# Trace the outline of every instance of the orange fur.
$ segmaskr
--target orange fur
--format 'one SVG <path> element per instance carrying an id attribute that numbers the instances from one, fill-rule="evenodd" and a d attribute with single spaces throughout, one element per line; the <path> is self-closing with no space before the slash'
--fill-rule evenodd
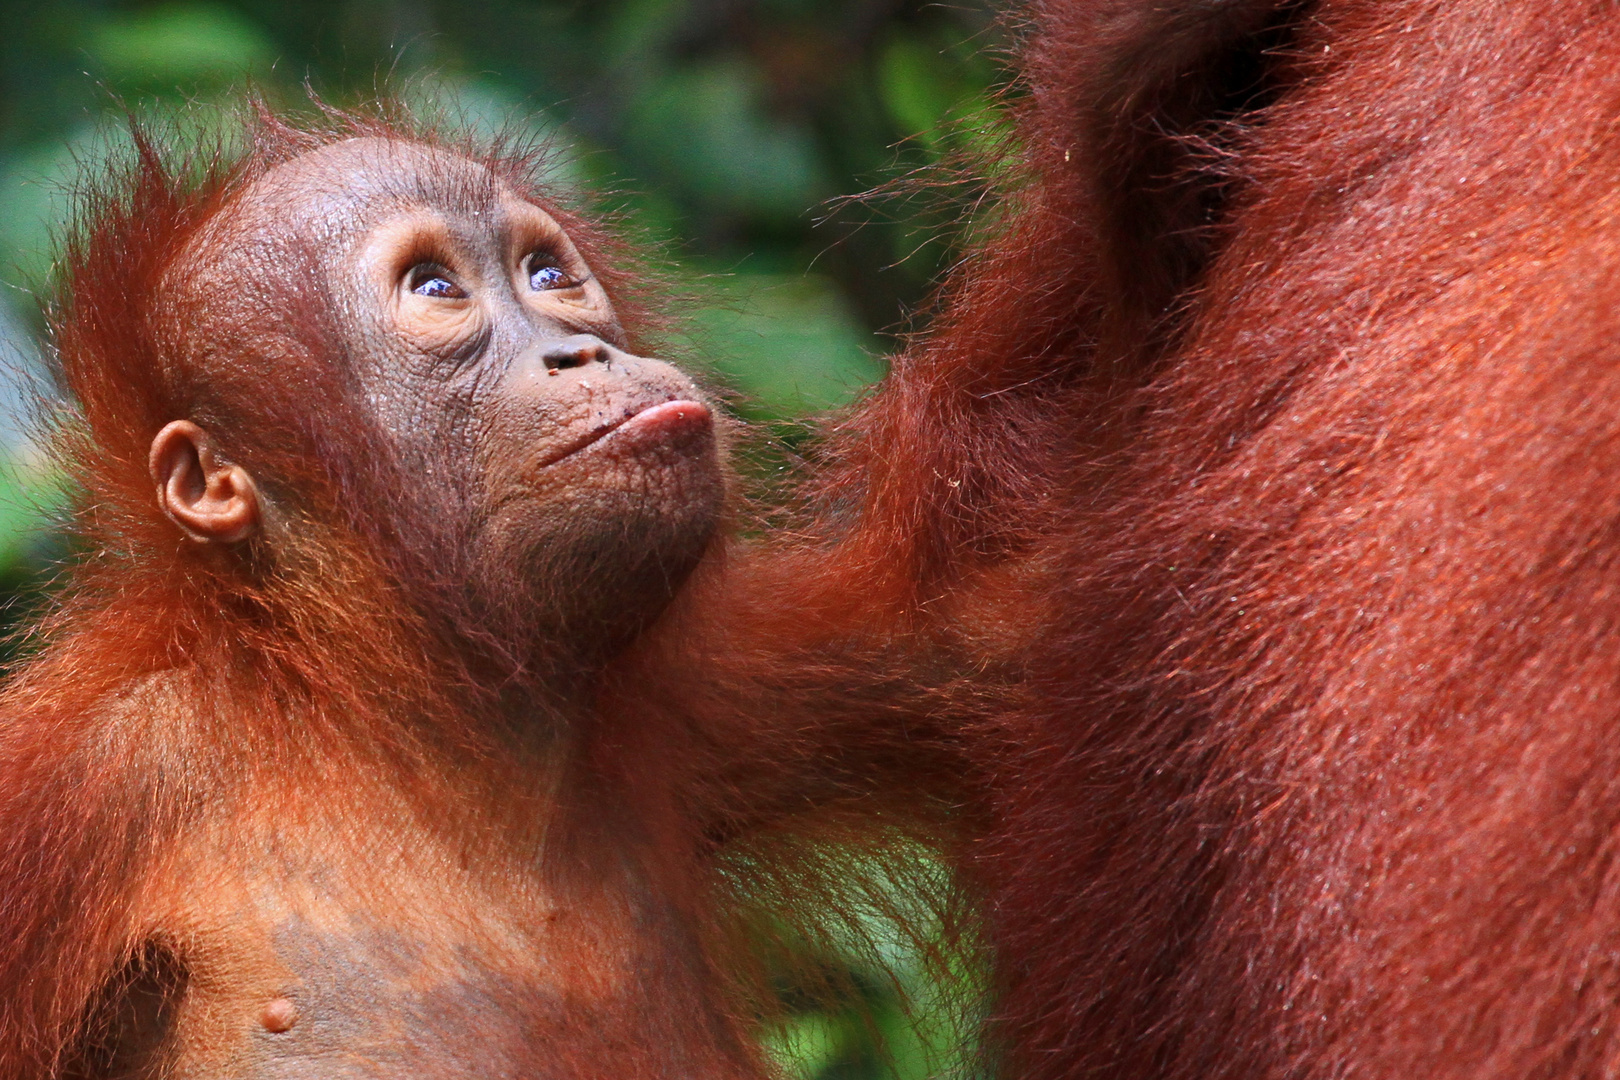
<path id="1" fill-rule="evenodd" d="M 1027 661 L 1034 697 L 982 745 L 993 766 L 994 825 L 971 868 L 984 884 L 1000 994 L 992 1035 L 1020 1078 L 1607 1077 L 1619 1063 L 1620 903 L 1612 871 L 1620 818 L 1615 755 L 1617 442 L 1615 289 L 1620 281 L 1620 143 L 1614 138 L 1620 29 L 1609 6 L 1322 0 L 1313 3 L 1044 0 L 1033 4 L 1017 114 L 1023 149 L 998 227 L 950 284 L 945 317 L 855 428 L 873 439 L 866 491 L 900 532 L 880 545 L 935 553 L 921 565 L 961 566 L 963 548 L 1009 537 L 1051 571 Z"/>

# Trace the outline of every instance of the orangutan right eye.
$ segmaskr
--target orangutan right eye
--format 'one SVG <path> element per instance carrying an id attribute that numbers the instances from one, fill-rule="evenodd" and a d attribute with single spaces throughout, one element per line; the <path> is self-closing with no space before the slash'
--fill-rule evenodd
<path id="1" fill-rule="evenodd" d="M 413 294 L 431 298 L 454 299 L 465 298 L 467 294 L 450 276 L 442 266 L 434 263 L 421 263 L 411 269 L 408 276 L 408 285 Z"/>

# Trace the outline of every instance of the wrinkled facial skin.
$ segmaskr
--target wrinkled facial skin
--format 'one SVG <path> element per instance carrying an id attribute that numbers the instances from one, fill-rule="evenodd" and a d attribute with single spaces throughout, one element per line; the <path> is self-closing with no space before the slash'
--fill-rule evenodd
<path id="1" fill-rule="evenodd" d="M 314 151 L 271 170 L 245 193 L 232 229 L 296 236 L 332 306 L 348 357 L 369 406 L 417 490 L 404 505 L 454 524 L 441 530 L 444 562 L 463 562 L 470 589 L 492 605 L 523 603 L 539 613 L 545 631 L 589 652 L 619 645 L 661 610 L 704 552 L 714 531 L 724 493 L 712 411 L 691 380 L 667 363 L 630 355 L 608 296 L 560 225 L 474 162 L 440 150 L 380 139 L 355 139 Z"/>

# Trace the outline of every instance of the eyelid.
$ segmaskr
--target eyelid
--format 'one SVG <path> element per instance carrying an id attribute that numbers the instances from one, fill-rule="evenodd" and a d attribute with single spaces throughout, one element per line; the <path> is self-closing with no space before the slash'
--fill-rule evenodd
<path id="1" fill-rule="evenodd" d="M 409 281 L 418 277 L 419 272 L 426 271 L 448 278 L 456 276 L 440 260 L 418 258 L 410 260 L 403 274 L 404 280 Z"/>

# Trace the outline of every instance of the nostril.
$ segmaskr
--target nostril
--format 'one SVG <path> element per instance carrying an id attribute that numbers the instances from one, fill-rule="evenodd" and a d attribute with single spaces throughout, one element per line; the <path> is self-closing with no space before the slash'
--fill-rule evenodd
<path id="1" fill-rule="evenodd" d="M 602 343 L 591 337 L 576 337 L 560 341 L 546 348 L 542 353 L 541 358 L 548 371 L 584 366 L 600 359 L 603 351 Z"/>

